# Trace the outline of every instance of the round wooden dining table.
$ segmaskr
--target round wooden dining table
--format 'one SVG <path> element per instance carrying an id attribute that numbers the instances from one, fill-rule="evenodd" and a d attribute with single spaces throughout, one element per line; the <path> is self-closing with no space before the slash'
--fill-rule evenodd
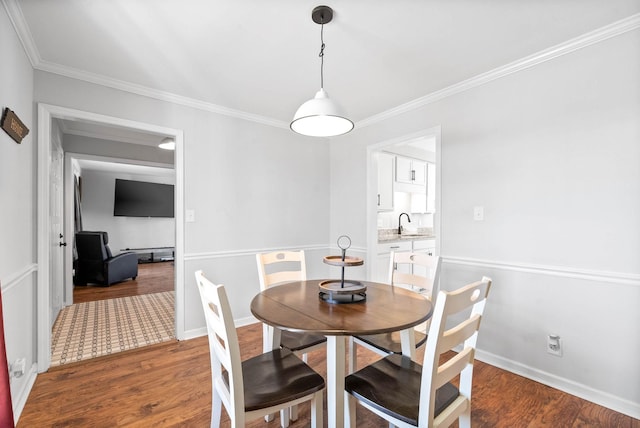
<path id="1" fill-rule="evenodd" d="M 415 341 L 411 329 L 431 317 L 433 309 L 431 302 L 422 295 L 400 287 L 365 281 L 360 281 L 366 288 L 366 297 L 363 301 L 352 303 L 331 303 L 319 297 L 319 284 L 325 280 L 307 280 L 282 284 L 268 288 L 254 297 L 251 303 L 251 312 L 259 320 L 273 327 L 273 348 L 280 347 L 280 330 L 285 330 L 321 334 L 327 336 L 327 391 L 328 427 L 344 427 L 344 390 L 346 339 L 350 336 L 356 336 L 401 331 L 403 354 L 415 357 Z"/>

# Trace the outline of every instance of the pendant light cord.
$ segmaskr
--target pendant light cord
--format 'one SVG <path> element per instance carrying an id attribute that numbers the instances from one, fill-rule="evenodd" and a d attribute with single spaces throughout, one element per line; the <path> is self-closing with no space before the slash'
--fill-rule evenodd
<path id="1" fill-rule="evenodd" d="M 324 58 L 324 54 L 325 44 L 323 38 L 323 34 L 324 22 L 322 22 L 321 25 L 321 48 L 319 54 L 319 56 L 321 60 L 321 68 L 320 72 L 321 82 L 321 89 L 323 89 L 323 74 Z"/>

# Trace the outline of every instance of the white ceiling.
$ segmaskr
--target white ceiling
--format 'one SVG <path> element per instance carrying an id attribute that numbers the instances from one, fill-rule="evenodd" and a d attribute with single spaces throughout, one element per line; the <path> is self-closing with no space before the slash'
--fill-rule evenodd
<path id="1" fill-rule="evenodd" d="M 231 114 L 238 114 L 286 127 L 298 105 L 313 96 L 319 87 L 319 66 L 320 26 L 311 21 L 311 10 L 320 3 L 315 0 L 90 0 L 3 0 L 35 68 L 155 96 L 160 95 Z M 461 82 L 491 71 L 640 13 L 640 0 L 395 0 L 335 0 L 328 3 L 335 11 L 334 21 L 325 26 L 325 88 L 357 123 Z"/>

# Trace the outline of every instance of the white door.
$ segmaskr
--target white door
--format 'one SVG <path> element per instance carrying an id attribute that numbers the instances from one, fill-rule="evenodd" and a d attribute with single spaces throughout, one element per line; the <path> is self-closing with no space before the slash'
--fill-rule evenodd
<path id="1" fill-rule="evenodd" d="M 50 175 L 49 179 L 50 191 L 50 207 L 49 211 L 51 236 L 50 237 L 50 246 L 51 244 L 50 259 L 50 301 L 51 315 L 50 324 L 52 327 L 59 312 L 63 306 L 64 274 L 64 247 L 66 244 L 66 238 L 63 234 L 63 161 L 64 156 L 59 139 L 54 133 L 52 140 L 51 154 L 50 159 Z"/>

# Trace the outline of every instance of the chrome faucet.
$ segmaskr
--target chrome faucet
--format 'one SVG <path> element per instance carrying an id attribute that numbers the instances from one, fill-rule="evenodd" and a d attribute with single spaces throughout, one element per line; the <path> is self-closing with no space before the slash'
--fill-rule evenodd
<path id="1" fill-rule="evenodd" d="M 399 219 L 398 224 L 399 224 L 398 229 L 398 234 L 401 235 L 402 231 L 401 219 L 403 215 L 406 215 L 408 222 L 411 222 L 409 215 L 406 213 L 404 212 L 399 215 Z"/>

